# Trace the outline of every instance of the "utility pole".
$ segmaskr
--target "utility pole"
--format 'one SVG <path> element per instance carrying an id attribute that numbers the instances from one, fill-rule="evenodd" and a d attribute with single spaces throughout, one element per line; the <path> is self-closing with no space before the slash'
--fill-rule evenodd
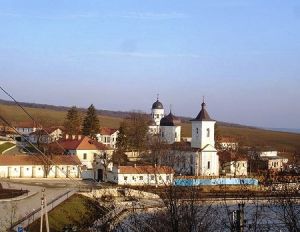
<path id="1" fill-rule="evenodd" d="M 233 232 L 234 231 L 239 232 L 244 232 L 245 225 L 244 214 L 244 203 L 240 204 L 238 204 L 238 210 L 233 211 L 232 213 L 232 217 L 234 228 Z"/>
<path id="2" fill-rule="evenodd" d="M 47 204 L 45 192 L 45 189 L 42 189 L 41 204 L 41 211 L 40 228 L 40 232 L 43 232 L 43 217 L 45 213 L 46 225 L 46 231 L 49 232 L 49 223 L 48 219 Z"/>

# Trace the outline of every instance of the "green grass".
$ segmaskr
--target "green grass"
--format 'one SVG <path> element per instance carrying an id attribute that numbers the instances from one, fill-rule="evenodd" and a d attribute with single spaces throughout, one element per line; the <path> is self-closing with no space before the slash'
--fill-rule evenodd
<path id="1" fill-rule="evenodd" d="M 15 146 L 15 144 L 7 142 L 0 145 L 0 154 L 4 153 L 2 152 L 4 151 L 14 146 Z"/>
<path id="2" fill-rule="evenodd" d="M 79 194 L 75 194 L 67 200 L 48 213 L 50 232 L 58 232 L 63 231 L 64 226 L 72 225 L 76 225 L 78 229 L 77 231 L 88 231 L 87 229 L 92 223 L 103 215 L 103 211 L 97 202 L 87 197 L 83 196 Z M 39 231 L 40 223 L 40 219 L 29 225 L 30 231 Z M 42 231 L 46 231 L 46 227 L 45 229 Z"/>

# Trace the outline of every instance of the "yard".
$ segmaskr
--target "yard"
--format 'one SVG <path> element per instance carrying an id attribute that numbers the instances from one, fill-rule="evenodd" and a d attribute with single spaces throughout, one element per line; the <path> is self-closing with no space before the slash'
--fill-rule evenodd
<path id="1" fill-rule="evenodd" d="M 94 200 L 79 194 L 75 194 L 67 200 L 49 212 L 48 216 L 49 218 L 49 226 L 51 232 L 59 232 L 64 231 L 64 228 L 68 227 L 72 227 L 76 226 L 78 231 L 88 231 L 87 228 L 92 225 L 93 222 L 99 218 L 105 213 L 104 209 L 99 206 L 98 202 L 94 201 Z M 29 231 L 39 231 L 40 224 L 40 220 L 38 220 L 33 223 L 29 225 Z"/>
<path id="2" fill-rule="evenodd" d="M 0 145 L 0 154 L 4 153 L 2 152 L 10 148 L 15 146 L 15 144 L 7 142 Z"/>

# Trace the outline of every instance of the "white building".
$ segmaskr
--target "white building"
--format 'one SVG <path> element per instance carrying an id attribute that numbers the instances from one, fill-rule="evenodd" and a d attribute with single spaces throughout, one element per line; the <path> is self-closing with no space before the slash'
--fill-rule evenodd
<path id="1" fill-rule="evenodd" d="M 152 123 L 153 124 L 149 126 L 149 133 L 152 134 L 159 134 L 160 132 L 160 122 L 161 120 L 164 116 L 164 111 L 163 104 L 157 99 L 157 101 L 152 104 L 151 113 Z"/>
<path id="2" fill-rule="evenodd" d="M 75 178 L 80 178 L 80 166 L 81 164 L 79 160 L 76 156 L 61 155 L 49 156 L 50 161 L 46 161 L 42 157 L 38 157 L 34 155 L 0 155 L 0 178 L 66 178 L 70 177 Z"/>
<path id="3" fill-rule="evenodd" d="M 203 101 L 202 105 L 202 109 L 195 119 L 191 120 L 192 122 L 192 138 L 191 143 L 175 143 L 165 155 L 160 158 L 162 164 L 172 166 L 177 173 L 185 175 L 208 176 L 219 176 L 219 160 L 215 146 L 214 131 L 215 121 L 210 118 L 205 108 L 205 104 Z"/>
<path id="4" fill-rule="evenodd" d="M 51 128 L 39 129 L 29 134 L 29 141 L 32 143 L 38 143 L 38 142 L 46 144 L 51 143 L 58 140 L 62 138 L 63 132 L 61 128 L 57 127 L 53 127 Z"/>
<path id="5" fill-rule="evenodd" d="M 119 130 L 111 128 L 107 128 L 105 127 L 100 129 L 100 133 L 96 135 L 98 142 L 100 142 L 104 144 L 109 147 L 113 148 L 114 149 L 116 148 L 116 144 L 119 131 Z"/>
<path id="6" fill-rule="evenodd" d="M 278 156 L 278 152 L 276 151 L 263 151 L 258 153 L 262 161 L 263 160 L 265 162 L 268 169 L 276 172 L 279 171 L 283 171 L 285 167 L 285 166 L 288 162 L 288 159 L 280 156 Z"/>
<path id="7" fill-rule="evenodd" d="M 73 155 L 77 156 L 80 161 L 82 165 L 82 179 L 103 179 L 103 171 L 97 167 L 100 163 L 102 159 L 109 160 L 113 152 L 113 149 L 109 148 L 103 144 L 95 140 L 93 140 L 86 136 L 78 136 L 73 136 L 70 138 L 58 141 L 61 147 L 65 149 L 67 154 Z M 53 142 L 52 146 L 59 148 L 57 144 Z"/>
<path id="8" fill-rule="evenodd" d="M 176 142 L 180 142 L 181 140 L 181 131 L 180 120 L 173 115 L 171 111 L 167 116 L 163 117 L 160 122 L 160 134 L 161 140 L 168 144 L 172 144 Z"/>
<path id="9" fill-rule="evenodd" d="M 42 128 L 38 126 L 32 121 L 23 121 L 25 122 L 20 122 L 18 123 L 14 126 L 19 133 L 23 135 L 29 135 L 31 133 L 37 131 L 35 130 L 40 129 Z"/>
<path id="10" fill-rule="evenodd" d="M 220 173 L 221 171 L 223 175 L 230 176 L 235 176 L 233 177 L 240 176 L 247 176 L 248 161 L 246 157 L 244 156 L 239 155 L 236 153 L 228 151 L 220 151 L 222 152 L 218 152 L 220 164 Z"/>
<path id="11" fill-rule="evenodd" d="M 144 185 L 163 186 L 172 184 L 173 182 L 174 171 L 170 167 L 164 166 L 153 166 L 147 165 L 149 166 L 113 166 L 112 170 L 108 174 L 108 181 L 115 183 L 119 185 Z"/>
<path id="12" fill-rule="evenodd" d="M 221 137 L 218 142 L 219 142 L 220 149 L 223 150 L 227 150 L 236 151 L 238 148 L 238 143 L 234 138 L 228 137 Z"/>

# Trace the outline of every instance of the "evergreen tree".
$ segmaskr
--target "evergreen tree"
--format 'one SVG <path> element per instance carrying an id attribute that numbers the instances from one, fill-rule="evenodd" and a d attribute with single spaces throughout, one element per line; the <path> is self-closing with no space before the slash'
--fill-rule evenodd
<path id="1" fill-rule="evenodd" d="M 119 131 L 118 136 L 116 140 L 116 144 L 117 150 L 123 152 L 127 150 L 128 146 L 128 139 L 125 133 L 124 123 L 122 123 L 119 129 Z"/>
<path id="2" fill-rule="evenodd" d="M 73 106 L 70 110 L 68 110 L 64 123 L 65 133 L 71 135 L 76 135 L 80 134 L 81 130 L 81 126 L 82 120 L 81 116 L 76 107 L 77 106 Z"/>
<path id="3" fill-rule="evenodd" d="M 85 117 L 83 123 L 82 130 L 82 134 L 88 136 L 95 139 L 96 138 L 96 134 L 99 133 L 100 125 L 100 124 L 96 111 L 96 110 L 92 103 L 88 109 Z"/>

